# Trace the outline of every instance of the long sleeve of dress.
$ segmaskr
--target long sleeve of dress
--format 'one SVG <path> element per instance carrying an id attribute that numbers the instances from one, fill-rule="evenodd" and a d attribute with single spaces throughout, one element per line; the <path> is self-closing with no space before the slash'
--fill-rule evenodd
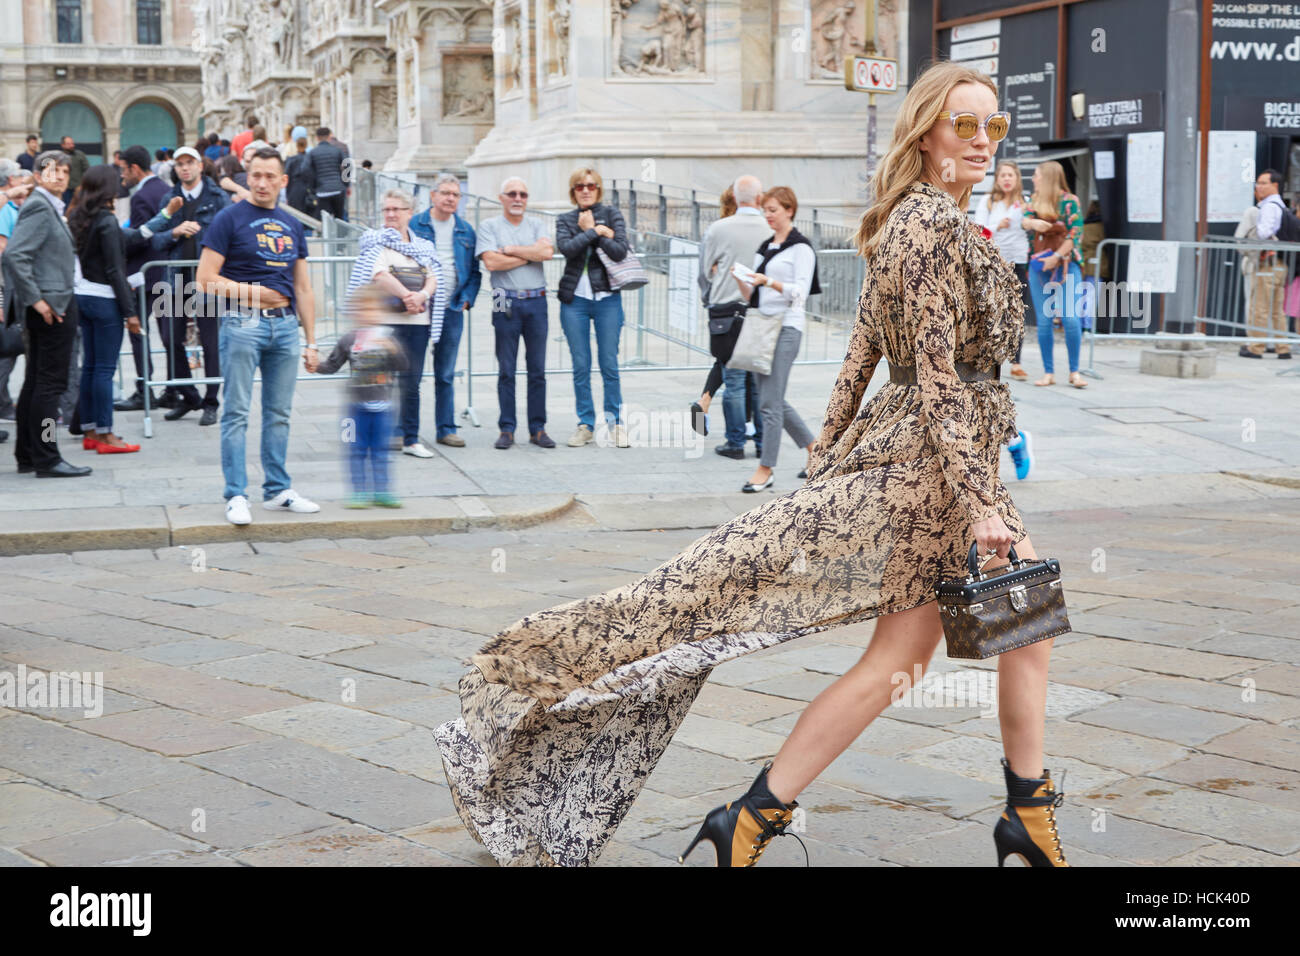
<path id="1" fill-rule="evenodd" d="M 942 229 L 925 230 L 923 243 L 903 261 L 903 292 L 906 327 L 915 333 L 915 352 L 923 422 L 940 457 L 942 471 L 956 499 L 964 507 L 972 525 L 997 512 L 991 474 L 974 442 L 975 421 L 974 396 L 965 392 L 973 386 L 963 384 L 955 369 L 956 321 L 958 306 L 951 292 L 964 281 L 955 251 L 956 238 Z"/>

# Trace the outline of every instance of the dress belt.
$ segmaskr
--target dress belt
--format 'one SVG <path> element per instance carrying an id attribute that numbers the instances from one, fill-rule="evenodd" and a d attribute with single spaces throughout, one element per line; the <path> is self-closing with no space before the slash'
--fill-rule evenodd
<path id="1" fill-rule="evenodd" d="M 1000 380 L 1000 365 L 985 369 L 978 369 L 973 363 L 965 362 L 955 362 L 955 369 L 959 378 L 965 382 L 972 382 L 990 380 Z M 902 366 L 889 363 L 890 381 L 895 384 L 915 387 L 918 383 L 917 370 L 915 365 Z"/>

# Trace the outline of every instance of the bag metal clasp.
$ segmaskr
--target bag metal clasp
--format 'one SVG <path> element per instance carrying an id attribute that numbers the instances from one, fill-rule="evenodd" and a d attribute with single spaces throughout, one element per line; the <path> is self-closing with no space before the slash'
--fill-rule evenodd
<path id="1" fill-rule="evenodd" d="M 1019 585 L 1010 589 L 1009 594 L 1010 601 L 1014 610 L 1018 612 L 1023 612 L 1027 607 L 1027 594 L 1025 585 Z"/>

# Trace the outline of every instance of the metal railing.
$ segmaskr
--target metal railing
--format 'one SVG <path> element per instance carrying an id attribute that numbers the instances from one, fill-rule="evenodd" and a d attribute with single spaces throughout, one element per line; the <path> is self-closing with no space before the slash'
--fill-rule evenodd
<path id="1" fill-rule="evenodd" d="M 1300 244 L 1215 236 L 1203 241 L 1150 241 L 1108 238 L 1098 244 L 1092 277 L 1093 327 L 1088 334 L 1088 367 L 1080 370 L 1087 376 L 1101 378 L 1094 365 L 1096 336 L 1117 340 L 1217 342 L 1300 345 L 1300 334 L 1288 330 L 1288 316 L 1285 310 L 1287 292 L 1300 267 Z M 1177 262 L 1176 284 L 1179 296 L 1191 296 L 1190 316 L 1169 318 L 1170 293 L 1151 291 L 1141 283 L 1141 263 L 1133 262 L 1134 245 L 1145 255 L 1151 249 L 1164 263 Z M 1259 308 L 1248 308 L 1252 295 L 1266 291 L 1257 281 L 1261 253 L 1273 254 L 1265 261 L 1279 264 L 1285 272 L 1279 287 L 1271 288 L 1272 319 Z M 1109 252 L 1111 280 L 1102 280 L 1100 272 Z M 1300 374 L 1300 369 L 1287 369 L 1278 374 Z"/>

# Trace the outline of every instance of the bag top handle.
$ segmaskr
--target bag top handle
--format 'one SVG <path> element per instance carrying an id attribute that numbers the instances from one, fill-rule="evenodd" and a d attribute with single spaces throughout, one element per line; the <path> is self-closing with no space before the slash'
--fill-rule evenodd
<path id="1" fill-rule="evenodd" d="M 970 579 L 981 579 L 985 576 L 980 568 L 978 550 L 978 542 L 973 542 L 970 547 L 967 560 L 968 575 Z M 1012 566 L 1022 564 L 1012 544 L 1008 556 Z"/>

